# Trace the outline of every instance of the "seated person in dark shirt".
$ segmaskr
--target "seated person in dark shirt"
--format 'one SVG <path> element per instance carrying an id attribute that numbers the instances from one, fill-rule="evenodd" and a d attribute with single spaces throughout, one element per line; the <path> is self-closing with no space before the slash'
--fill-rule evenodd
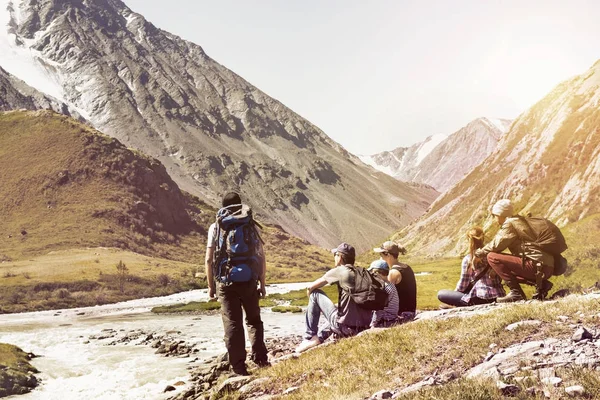
<path id="1" fill-rule="evenodd" d="M 381 259 L 385 261 L 391 269 L 388 275 L 388 281 L 395 285 L 398 293 L 399 301 L 399 307 L 398 314 L 400 323 L 411 321 L 414 317 L 416 312 L 416 302 L 417 292 L 415 275 L 411 267 L 406 264 L 399 262 L 398 258 L 400 254 L 406 254 L 406 249 L 391 241 L 387 241 L 379 247 L 373 249 L 373 251 L 379 254 Z"/>

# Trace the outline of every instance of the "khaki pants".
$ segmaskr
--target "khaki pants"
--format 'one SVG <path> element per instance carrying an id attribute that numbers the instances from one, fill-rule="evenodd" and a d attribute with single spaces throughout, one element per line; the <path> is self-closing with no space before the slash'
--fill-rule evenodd
<path id="1" fill-rule="evenodd" d="M 221 311 L 224 328 L 224 338 L 229 357 L 229 361 L 233 370 L 237 372 L 245 370 L 246 355 L 242 308 L 245 313 L 252 350 L 251 360 L 259 364 L 268 362 L 267 350 L 264 341 L 264 327 L 260 316 L 259 297 L 256 280 L 234 283 L 228 286 L 219 285 L 218 294 L 221 305 Z"/>

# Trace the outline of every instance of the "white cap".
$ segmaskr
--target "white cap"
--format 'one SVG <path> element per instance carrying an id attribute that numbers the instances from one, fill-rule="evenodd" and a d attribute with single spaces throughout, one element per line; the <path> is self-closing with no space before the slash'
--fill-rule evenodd
<path id="1" fill-rule="evenodd" d="M 502 199 L 498 201 L 497 201 L 492 208 L 492 214 L 497 216 L 504 217 L 511 217 L 514 215 L 514 211 L 513 206 L 510 200 L 506 199 Z"/>

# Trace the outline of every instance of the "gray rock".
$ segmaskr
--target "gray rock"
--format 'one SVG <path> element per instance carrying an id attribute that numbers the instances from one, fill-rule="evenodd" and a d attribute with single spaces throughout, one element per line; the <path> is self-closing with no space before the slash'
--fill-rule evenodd
<path id="1" fill-rule="evenodd" d="M 573 335 L 572 340 L 576 342 L 586 339 L 592 339 L 593 337 L 591 333 L 586 329 L 583 327 L 581 327 L 577 329 Z"/>
<path id="2" fill-rule="evenodd" d="M 505 329 L 509 331 L 512 331 L 520 327 L 525 326 L 537 326 L 542 324 L 542 322 L 538 320 L 525 320 L 527 321 L 522 321 L 516 322 L 507 326 Z"/>
<path id="3" fill-rule="evenodd" d="M 386 390 L 382 390 L 376 393 L 371 396 L 371 399 L 375 400 L 390 399 L 392 398 L 392 394 L 390 391 Z"/>
<path id="4" fill-rule="evenodd" d="M 222 383 L 219 387 L 216 392 L 216 396 L 218 397 L 227 391 L 230 392 L 236 391 L 254 379 L 254 377 L 250 376 L 237 376 L 235 377 L 229 378 Z"/>
<path id="5" fill-rule="evenodd" d="M 297 386 L 292 387 L 288 388 L 282 392 L 282 395 L 286 395 L 296 391 L 300 388 Z"/>
<path id="6" fill-rule="evenodd" d="M 551 385 L 555 387 L 559 387 L 563 380 L 561 378 L 557 377 L 547 377 L 542 379 L 541 378 L 541 382 L 547 385 Z"/>
<path id="7" fill-rule="evenodd" d="M 565 387 L 565 391 L 570 397 L 582 396 L 586 394 L 584 387 L 580 385 L 573 385 L 575 386 L 570 386 L 566 388 Z"/>
<path id="8" fill-rule="evenodd" d="M 267 383 L 271 379 L 264 377 L 266 378 L 261 378 L 253 380 L 241 387 L 238 391 L 241 394 L 248 394 L 253 392 L 254 391 L 263 384 Z"/>
<path id="9" fill-rule="evenodd" d="M 499 389 L 503 396 L 506 396 L 511 397 L 516 395 L 520 392 L 520 388 L 518 386 L 511 384 L 507 384 L 501 381 L 497 381 L 496 384 L 497 388 Z"/>
<path id="10" fill-rule="evenodd" d="M 541 368 L 537 370 L 537 375 L 540 380 L 542 380 L 546 378 L 551 378 L 556 376 L 555 369 L 553 368 Z"/>

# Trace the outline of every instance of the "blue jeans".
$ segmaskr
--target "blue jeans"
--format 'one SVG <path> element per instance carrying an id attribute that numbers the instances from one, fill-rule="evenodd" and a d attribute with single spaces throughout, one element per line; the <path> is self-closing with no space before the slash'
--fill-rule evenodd
<path id="1" fill-rule="evenodd" d="M 322 341 L 326 340 L 333 332 L 339 333 L 339 325 L 337 321 L 337 308 L 322 290 L 317 289 L 310 293 L 308 306 L 306 312 L 306 330 L 304 338 L 306 339 L 310 339 L 315 335 Z M 319 331 L 319 321 L 321 313 L 322 313 L 326 321 L 322 328 Z"/>
<path id="2" fill-rule="evenodd" d="M 464 293 L 456 291 L 450 290 L 440 290 L 438 293 L 438 299 L 440 302 L 454 306 L 461 307 L 475 305 L 494 303 L 495 299 L 483 299 L 476 297 L 472 297 L 468 303 L 463 301 L 462 298 L 464 295 Z"/>

